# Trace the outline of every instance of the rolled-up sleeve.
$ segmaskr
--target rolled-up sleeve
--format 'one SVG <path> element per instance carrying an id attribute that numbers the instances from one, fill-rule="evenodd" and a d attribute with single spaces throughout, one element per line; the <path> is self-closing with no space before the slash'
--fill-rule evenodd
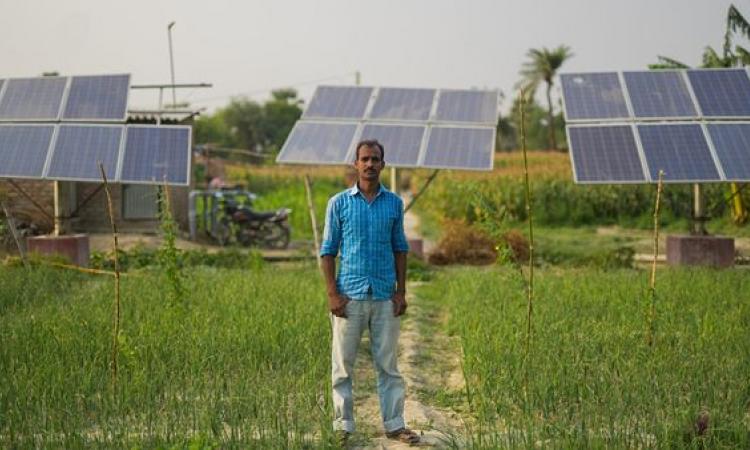
<path id="1" fill-rule="evenodd" d="M 328 255 L 337 256 L 339 251 L 342 233 L 338 202 L 339 198 L 340 197 L 336 196 L 329 200 L 326 211 L 324 232 L 320 250 L 320 256 Z"/>
<path id="2" fill-rule="evenodd" d="M 404 222 L 403 201 L 398 201 L 398 215 L 393 225 L 391 241 L 393 253 L 402 252 L 408 252 L 409 248 L 404 231 Z"/>

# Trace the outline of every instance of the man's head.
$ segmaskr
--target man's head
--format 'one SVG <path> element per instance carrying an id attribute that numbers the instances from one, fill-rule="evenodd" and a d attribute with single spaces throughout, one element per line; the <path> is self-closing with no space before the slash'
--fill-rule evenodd
<path id="1" fill-rule="evenodd" d="M 380 173 L 385 166 L 384 155 L 384 146 L 376 140 L 364 140 L 357 143 L 354 166 L 357 171 L 359 178 L 370 181 L 378 181 Z"/>

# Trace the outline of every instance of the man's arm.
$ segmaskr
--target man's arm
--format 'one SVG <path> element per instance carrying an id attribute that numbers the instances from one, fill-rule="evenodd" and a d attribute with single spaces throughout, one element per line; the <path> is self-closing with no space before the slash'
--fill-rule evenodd
<path id="1" fill-rule="evenodd" d="M 327 295 L 328 297 L 329 309 L 335 316 L 344 318 L 346 317 L 345 308 L 348 301 L 339 294 L 337 290 L 335 277 L 336 269 L 335 256 L 328 254 L 322 256 L 322 265 L 323 273 L 326 284 Z"/>
<path id="2" fill-rule="evenodd" d="M 393 298 L 394 315 L 397 316 L 403 315 L 406 311 L 407 307 L 406 296 L 406 280 L 407 252 L 396 252 L 394 255 L 396 272 L 397 286 Z"/>
<path id="3" fill-rule="evenodd" d="M 406 288 L 407 256 L 409 248 L 404 231 L 404 223 L 403 202 L 399 200 L 399 214 L 393 226 L 391 239 L 392 249 L 394 253 L 397 286 L 393 299 L 394 315 L 399 316 L 405 313 L 407 306 L 406 297 Z"/>
<path id="4" fill-rule="evenodd" d="M 329 309 L 335 316 L 342 317 L 346 317 L 345 310 L 345 306 L 348 301 L 338 293 L 336 285 L 336 267 L 335 258 L 338 253 L 342 236 L 340 219 L 335 197 L 330 199 L 327 206 L 323 239 L 321 246 L 320 256 L 322 260 L 322 268 L 328 297 Z"/>

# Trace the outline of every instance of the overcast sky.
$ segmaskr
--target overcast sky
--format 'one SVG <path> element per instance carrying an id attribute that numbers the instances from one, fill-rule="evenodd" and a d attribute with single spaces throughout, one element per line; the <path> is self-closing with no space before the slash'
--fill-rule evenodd
<path id="1" fill-rule="evenodd" d="M 212 89 L 178 91 L 178 99 L 212 110 L 227 103 L 233 96 L 245 95 L 261 101 L 267 98 L 271 88 L 295 86 L 305 100 L 309 98 L 316 84 L 354 84 L 354 71 L 362 72 L 362 85 L 461 88 L 481 87 L 498 88 L 511 95 L 528 48 L 567 44 L 576 55 L 564 65 L 563 71 L 643 69 L 661 53 L 696 66 L 704 47 L 710 45 L 720 52 L 727 10 L 731 2 L 750 17 L 750 0 L 732 2 L 723 0 L 507 0 L 380 0 L 376 1 L 336 0 L 213 1 L 107 0 L 0 0 L 3 5 L 0 17 L 0 60 L 3 68 L 0 77 L 36 76 L 47 70 L 70 74 L 132 73 L 132 84 L 170 82 L 167 24 L 174 20 L 173 39 L 177 82 L 213 82 Z M 156 107 L 157 93 L 131 95 L 131 107 Z"/>

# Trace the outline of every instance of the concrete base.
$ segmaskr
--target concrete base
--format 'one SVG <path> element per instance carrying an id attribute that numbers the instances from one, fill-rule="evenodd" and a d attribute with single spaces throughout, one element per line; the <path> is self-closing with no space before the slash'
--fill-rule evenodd
<path id="1" fill-rule="evenodd" d="M 720 268 L 728 268 L 734 265 L 735 252 L 734 239 L 725 237 L 690 235 L 668 235 L 666 242 L 667 264 L 672 265 L 709 266 Z"/>
<path id="2" fill-rule="evenodd" d="M 75 234 L 73 235 L 53 236 L 51 235 L 31 237 L 27 238 L 27 251 L 31 253 L 35 252 L 44 255 L 54 255 L 61 256 L 66 259 L 71 263 L 83 267 L 88 267 L 90 254 L 89 247 L 89 236 L 86 234 Z"/>

